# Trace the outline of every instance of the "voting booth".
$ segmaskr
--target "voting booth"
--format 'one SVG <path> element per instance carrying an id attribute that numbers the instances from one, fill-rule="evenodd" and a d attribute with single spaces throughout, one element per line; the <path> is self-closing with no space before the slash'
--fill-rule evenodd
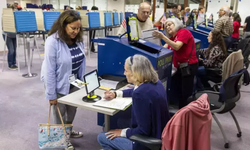
<path id="1" fill-rule="evenodd" d="M 3 31 L 8 32 L 16 33 L 15 23 L 15 19 L 13 11 L 11 8 L 3 8 L 2 17 L 2 25 Z"/>
<path id="2" fill-rule="evenodd" d="M 89 12 L 86 10 L 78 10 L 78 12 L 79 12 L 82 19 L 81 21 L 82 27 L 87 28 L 89 27 L 89 17 L 87 13 Z"/>
<path id="3" fill-rule="evenodd" d="M 60 12 L 58 11 L 45 11 L 43 12 L 44 18 L 45 30 L 48 31 L 50 30 L 54 23 L 59 17 L 60 16 Z"/>

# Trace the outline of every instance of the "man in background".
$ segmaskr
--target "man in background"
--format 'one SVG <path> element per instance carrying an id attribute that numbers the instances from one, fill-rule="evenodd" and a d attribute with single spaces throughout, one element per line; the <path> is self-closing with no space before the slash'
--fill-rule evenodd
<path id="1" fill-rule="evenodd" d="M 149 16 L 151 12 L 151 7 L 149 3 L 147 2 L 142 2 L 139 7 L 137 16 L 135 17 L 137 17 L 137 21 L 139 36 L 139 38 L 142 38 L 142 31 L 144 30 L 148 30 L 153 28 L 153 24 L 151 18 L 150 20 Z M 120 28 L 119 27 L 118 35 L 121 35 L 127 31 L 126 26 L 126 20 L 124 19 Z"/>
<path id="2" fill-rule="evenodd" d="M 171 11 L 170 9 L 169 11 L 165 13 L 165 16 L 168 18 L 177 18 L 178 16 L 177 17 L 178 13 L 178 5 L 177 4 L 173 4 L 171 7 Z"/>
<path id="3" fill-rule="evenodd" d="M 178 13 L 178 8 L 177 4 L 172 4 L 171 6 L 171 10 L 170 10 L 166 12 L 164 12 L 163 16 L 157 21 L 154 23 L 154 26 L 158 28 L 159 29 L 163 28 L 165 26 L 163 26 L 165 22 L 167 19 L 168 18 L 177 18 L 178 16 L 177 17 Z"/>
<path id="4" fill-rule="evenodd" d="M 229 39 L 231 35 L 233 32 L 233 22 L 230 20 L 229 15 L 230 11 L 229 7 L 225 6 L 223 8 L 222 6 L 220 10 L 219 11 L 219 18 L 216 22 L 214 28 L 214 30 L 220 31 L 224 39 L 227 50 L 229 47 Z"/>
<path id="5" fill-rule="evenodd" d="M 205 19 L 205 8 L 203 6 L 199 6 L 198 12 L 199 11 L 197 22 L 199 24 L 203 23 Z"/>
<path id="6" fill-rule="evenodd" d="M 243 27 L 244 32 L 243 39 L 250 35 L 250 16 L 248 16 L 245 20 Z"/>
<path id="7" fill-rule="evenodd" d="M 13 6 L 14 10 L 17 10 L 18 6 L 18 2 L 16 1 L 14 1 Z"/>

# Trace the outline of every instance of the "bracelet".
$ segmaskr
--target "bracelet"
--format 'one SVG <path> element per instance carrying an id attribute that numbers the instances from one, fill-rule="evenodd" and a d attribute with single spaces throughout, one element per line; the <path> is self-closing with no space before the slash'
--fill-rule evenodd
<path id="1" fill-rule="evenodd" d="M 115 92 L 114 91 L 115 97 L 113 98 L 116 98 L 117 97 L 117 93 Z"/>

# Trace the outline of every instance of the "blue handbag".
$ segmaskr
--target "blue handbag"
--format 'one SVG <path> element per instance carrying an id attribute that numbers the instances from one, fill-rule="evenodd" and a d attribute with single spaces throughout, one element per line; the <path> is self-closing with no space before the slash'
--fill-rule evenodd
<path id="1" fill-rule="evenodd" d="M 62 124 L 50 124 L 51 105 L 50 104 L 49 112 L 48 123 L 46 124 L 39 124 L 38 135 L 38 140 L 39 148 L 42 149 L 52 149 L 56 148 L 60 149 L 67 148 L 67 145 L 68 141 L 72 128 L 73 125 L 71 124 L 64 124 L 58 105 L 56 107 Z"/>

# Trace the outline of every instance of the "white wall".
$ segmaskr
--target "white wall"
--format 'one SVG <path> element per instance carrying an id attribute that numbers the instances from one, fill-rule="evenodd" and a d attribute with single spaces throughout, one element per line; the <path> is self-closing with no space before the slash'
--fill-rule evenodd
<path id="1" fill-rule="evenodd" d="M 0 23 L 0 51 L 3 51 L 4 49 L 4 41 L 2 37 L 2 23 Z M 2 9 L 7 7 L 7 5 L 6 0 L 0 0 L 0 15 L 1 13 L 0 18 L 0 22 L 2 19 Z"/>
<path id="2" fill-rule="evenodd" d="M 214 22 L 219 18 L 218 15 L 218 11 L 219 11 L 221 7 L 226 6 L 230 7 L 229 6 L 231 5 L 231 0 L 210 0 L 208 1 L 207 12 L 208 12 L 213 14 L 214 20 L 213 18 Z"/>
<path id="3" fill-rule="evenodd" d="M 125 1 L 123 0 L 118 0 L 116 1 L 112 0 L 108 0 L 107 4 L 108 10 L 109 10 L 113 11 L 114 9 L 118 11 L 119 12 L 124 12 L 125 6 Z"/>
<path id="4" fill-rule="evenodd" d="M 236 11 L 240 14 L 241 18 L 241 25 L 244 25 L 246 17 L 248 17 L 250 15 L 249 4 L 250 6 L 250 1 L 248 0 L 242 0 L 238 2 L 238 11 Z"/>

